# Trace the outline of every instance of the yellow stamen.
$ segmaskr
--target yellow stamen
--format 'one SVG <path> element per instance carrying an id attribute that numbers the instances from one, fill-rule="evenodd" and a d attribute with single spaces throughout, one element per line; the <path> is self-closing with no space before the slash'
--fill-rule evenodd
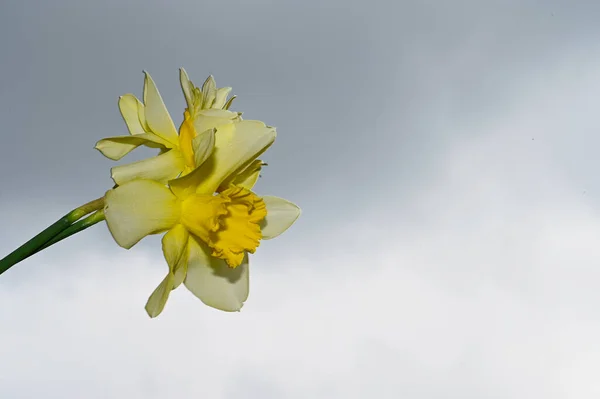
<path id="1" fill-rule="evenodd" d="M 202 195 L 195 194 L 184 200 L 182 206 L 182 223 L 188 230 L 206 243 L 212 250 L 212 256 L 225 260 L 230 267 L 234 268 L 240 265 L 243 260 L 245 252 L 254 253 L 259 244 L 262 235 L 259 224 L 267 215 L 266 205 L 262 199 L 247 189 L 235 186 L 225 190 L 216 196 Z"/>

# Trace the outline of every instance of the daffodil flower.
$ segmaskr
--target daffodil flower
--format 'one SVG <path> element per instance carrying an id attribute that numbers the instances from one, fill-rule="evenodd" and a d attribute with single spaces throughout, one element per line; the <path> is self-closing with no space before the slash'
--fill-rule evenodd
<path id="1" fill-rule="evenodd" d="M 249 254 L 254 254 L 261 241 L 274 238 L 286 231 L 300 216 L 300 208 L 285 199 L 272 196 L 259 196 L 253 190 L 263 164 L 258 157 L 272 145 L 276 136 L 276 130 L 260 121 L 242 120 L 240 113 L 228 111 L 234 96 L 227 101 L 231 88 L 217 88 L 211 75 L 200 89 L 190 81 L 185 71 L 180 69 L 180 81 L 187 105 L 182 123 L 177 130 L 150 75 L 145 73 L 143 103 L 130 93 L 119 98 L 119 108 L 130 134 L 126 136 L 110 137 L 99 141 L 95 146 L 109 159 L 118 160 L 141 145 L 161 150 L 156 157 L 113 168 L 111 173 L 116 186 L 102 197 L 74 209 L 0 260 L 0 275 L 16 264 L 49 247 L 104 220 L 116 242 L 128 250 L 147 235 L 163 233 L 162 248 L 169 269 L 167 275 L 149 297 L 146 310 L 150 317 L 156 317 L 162 312 L 172 290 L 183 284 L 197 297 L 208 306 L 225 311 L 239 311 L 248 297 L 249 287 Z"/>
<path id="2" fill-rule="evenodd" d="M 185 175 L 196 168 L 198 158 L 204 158 L 205 154 L 194 153 L 194 148 L 206 149 L 211 147 L 216 131 L 221 126 L 241 121 L 241 114 L 228 110 L 234 97 L 226 100 L 232 88 L 228 87 L 217 89 L 214 78 L 210 75 L 200 90 L 189 79 L 183 67 L 180 71 L 180 81 L 187 105 L 184 115 L 184 119 L 178 132 L 158 90 L 150 75 L 145 73 L 143 96 L 143 104 L 132 93 L 121 96 L 118 103 L 121 114 L 128 128 L 130 135 L 105 138 L 97 142 L 96 147 L 102 154 L 113 160 L 118 160 L 140 145 L 160 149 L 160 155 L 148 159 L 111 168 L 112 178 L 117 185 L 139 178 L 154 180 L 165 183 L 169 180 Z"/>
<path id="3" fill-rule="evenodd" d="M 120 246 L 129 249 L 147 235 L 166 232 L 162 239 L 162 249 L 170 271 L 149 298 L 145 309 L 152 318 L 162 313 L 170 292 L 182 283 L 206 305 L 225 311 L 239 311 L 247 299 L 249 288 L 249 266 L 248 253 L 254 253 L 261 240 L 274 238 L 289 228 L 301 214 L 299 208 L 291 202 L 277 197 L 267 196 L 260 197 L 252 191 L 255 180 L 255 170 L 261 166 L 257 158 L 275 141 L 276 131 L 262 122 L 246 120 L 220 126 L 213 140 L 193 140 L 196 167 L 192 172 L 165 185 L 156 180 L 138 179 L 127 182 L 106 193 L 104 212 L 110 232 Z"/>

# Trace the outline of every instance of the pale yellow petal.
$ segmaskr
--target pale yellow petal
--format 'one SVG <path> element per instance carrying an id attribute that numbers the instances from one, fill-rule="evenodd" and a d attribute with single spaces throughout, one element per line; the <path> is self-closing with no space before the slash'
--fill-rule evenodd
<path id="1" fill-rule="evenodd" d="M 200 111 L 199 110 L 199 115 L 201 115 L 226 119 L 234 119 L 238 117 L 239 113 L 227 110 L 221 109 L 204 109 Z"/>
<path id="2" fill-rule="evenodd" d="M 234 179 L 233 184 L 250 190 L 252 189 L 258 180 L 260 176 L 260 170 L 256 170 L 250 174 L 243 176 L 239 176 L 239 179 Z"/>
<path id="3" fill-rule="evenodd" d="M 267 165 L 260 160 L 255 160 L 244 168 L 243 168 L 238 172 L 236 172 L 229 176 L 226 180 L 222 182 L 217 191 L 221 192 L 233 185 L 245 188 L 251 190 L 259 179 L 262 166 Z"/>
<path id="4" fill-rule="evenodd" d="M 134 180 L 107 192 L 105 196 L 105 203 L 104 212 L 109 230 L 117 243 L 128 250 L 145 236 L 168 230 L 178 222 L 180 215 L 180 202 L 167 187 L 160 183 L 149 180 Z"/>
<path id="5" fill-rule="evenodd" d="M 301 211 L 299 207 L 291 202 L 281 198 L 273 196 L 263 196 L 262 198 L 267 208 L 267 216 L 261 223 L 262 240 L 266 240 L 274 238 L 281 234 L 285 231 L 297 220 L 301 213 Z"/>
<path id="6" fill-rule="evenodd" d="M 189 235 L 187 231 L 181 224 L 177 224 L 164 235 L 162 241 L 163 254 L 169 266 L 169 272 L 160 284 L 151 295 L 146 305 L 145 309 L 150 317 L 156 317 L 161 313 L 169 297 L 170 291 L 178 287 L 184 280 L 187 268 L 188 250 L 187 246 Z"/>
<path id="7" fill-rule="evenodd" d="M 227 101 L 227 98 L 230 93 L 232 89 L 231 87 L 223 87 L 225 88 L 220 88 L 216 90 L 216 95 L 212 108 L 219 109 L 223 109 Z"/>
<path id="8" fill-rule="evenodd" d="M 202 110 L 198 112 L 193 122 L 194 127 L 197 132 L 203 132 L 209 129 L 216 128 L 222 125 L 232 123 L 238 119 L 238 114 L 234 112 L 223 110 L 210 109 L 208 110 Z"/>
<path id="9" fill-rule="evenodd" d="M 183 284 L 205 304 L 214 308 L 225 311 L 237 311 L 241 309 L 248 296 L 249 290 L 249 271 L 248 258 L 246 254 L 241 265 L 235 268 L 230 268 L 223 260 L 214 258 L 209 255 L 210 251 L 204 244 L 191 235 L 188 245 L 189 254 L 187 275 Z"/>
<path id="10" fill-rule="evenodd" d="M 163 310 L 165 306 L 168 299 L 170 293 L 174 287 L 174 277 L 172 273 L 169 273 L 163 280 L 150 296 L 145 307 L 148 315 L 152 318 L 157 317 Z"/>
<path id="11" fill-rule="evenodd" d="M 129 181 L 137 179 L 143 179 L 154 180 L 162 183 L 166 183 L 170 180 L 178 177 L 185 167 L 185 164 L 182 153 L 176 149 L 171 149 L 164 153 L 147 159 L 127 164 L 114 167 L 111 170 L 111 176 L 116 184 L 121 185 Z"/>
<path id="12" fill-rule="evenodd" d="M 275 128 L 267 126 L 259 121 L 242 121 L 240 122 L 219 127 L 215 136 L 215 146 L 212 154 L 202 165 L 186 176 L 174 180 L 169 183 L 174 193 L 181 198 L 195 192 L 199 194 L 213 194 L 221 183 L 233 173 L 247 166 L 265 151 L 274 142 L 276 134 Z"/>
<path id="13" fill-rule="evenodd" d="M 146 122 L 153 133 L 170 142 L 176 146 L 178 143 L 178 133 L 159 92 L 154 82 L 149 74 L 145 71 L 144 94 L 145 114 Z"/>
<path id="14" fill-rule="evenodd" d="M 214 101 L 216 97 L 216 82 L 211 74 L 206 80 L 203 85 L 202 89 L 203 97 L 202 108 L 211 108 Z"/>
<path id="15" fill-rule="evenodd" d="M 143 104 L 132 94 L 127 94 L 120 97 L 118 103 L 119 108 L 122 116 L 128 128 L 129 132 L 133 135 L 146 133 L 144 126 L 140 120 L 140 109 L 143 109 Z"/>
<path id="16" fill-rule="evenodd" d="M 144 133 L 128 136 L 118 136 L 101 139 L 96 143 L 95 148 L 108 158 L 114 160 L 118 160 L 139 146 L 142 145 L 153 148 L 170 148 L 172 145 L 168 142 L 153 134 L 149 133 Z"/>
<path id="17" fill-rule="evenodd" d="M 181 224 L 177 224 L 166 233 L 162 240 L 162 247 L 164 256 L 169 266 L 170 272 L 175 278 L 173 282 L 173 288 L 175 288 L 181 284 L 185 277 L 187 268 L 188 256 L 188 244 L 189 234 L 185 228 Z"/>
<path id="18" fill-rule="evenodd" d="M 184 68 L 180 68 L 180 84 L 189 110 L 194 110 L 194 101 L 193 92 L 194 88 L 193 84 L 190 80 Z"/>
<path id="19" fill-rule="evenodd" d="M 231 106 L 234 99 L 238 97 L 234 95 L 235 96 L 233 96 L 228 100 L 223 108 L 223 109 L 228 110 Z"/>
<path id="20" fill-rule="evenodd" d="M 193 147 L 194 151 L 194 163 L 196 167 L 202 165 L 211 154 L 214 148 L 215 142 L 215 135 L 216 129 L 213 128 L 205 131 L 199 134 L 192 142 Z"/>

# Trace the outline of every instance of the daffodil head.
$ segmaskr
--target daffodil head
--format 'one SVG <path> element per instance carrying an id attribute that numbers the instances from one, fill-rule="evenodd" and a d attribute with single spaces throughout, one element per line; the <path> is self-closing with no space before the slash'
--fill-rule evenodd
<path id="1" fill-rule="evenodd" d="M 146 309 L 152 318 L 162 311 L 170 292 L 182 283 L 207 305 L 226 311 L 238 311 L 248 296 L 248 254 L 254 253 L 262 241 L 278 236 L 293 224 L 300 214 L 299 207 L 279 197 L 257 195 L 253 189 L 264 163 L 258 159 L 273 143 L 276 137 L 276 129 L 259 121 L 242 120 L 240 114 L 228 110 L 231 100 L 227 101 L 230 88 L 217 89 L 213 77 L 209 77 L 201 89 L 193 85 L 182 68 L 180 72 L 181 83 L 187 104 L 176 140 L 173 140 L 170 118 L 151 79 L 147 74 L 144 100 L 146 108 L 129 99 L 128 115 L 138 118 L 140 122 L 132 136 L 137 136 L 142 129 L 150 129 L 170 133 L 160 136 L 170 142 L 154 160 L 124 166 L 122 184 L 107 193 L 104 211 L 108 227 L 116 242 L 124 248 L 130 248 L 147 235 L 166 232 L 162 242 L 164 255 L 169 267 L 168 274 L 150 297 Z M 136 144 L 135 140 L 129 139 L 128 143 Z M 155 170 L 168 170 L 158 174 Z"/>

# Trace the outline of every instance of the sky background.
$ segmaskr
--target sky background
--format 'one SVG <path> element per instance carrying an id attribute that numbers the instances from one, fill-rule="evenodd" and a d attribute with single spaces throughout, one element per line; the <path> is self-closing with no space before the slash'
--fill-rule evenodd
<path id="1" fill-rule="evenodd" d="M 129 92 L 141 96 L 144 69 L 151 73 L 178 127 L 185 104 L 177 76 L 181 66 L 198 85 L 211 73 L 219 86 L 232 86 L 237 97 L 233 109 L 277 127 L 278 139 L 265 155 L 268 165 L 255 191 L 287 198 L 303 207 L 302 217 L 283 236 L 262 244 L 251 260 L 251 295 L 240 313 L 224 313 L 205 306 L 183 287 L 173 292 L 162 315 L 150 320 L 144 310 L 145 301 L 167 271 L 158 236 L 148 237 L 128 251 L 117 246 L 102 223 L 21 263 L 0 277 L 0 398 L 259 398 L 396 398 L 427 399 L 598 398 L 600 394 L 600 244 L 600 112 L 600 5 L 589 1 L 314 1 L 15 1 L 0 2 L 0 183 L 0 255 L 5 255 L 71 209 L 101 195 L 112 186 L 109 169 L 114 163 L 92 148 L 100 138 L 128 133 L 117 109 L 118 96 Z M 139 148 L 123 162 L 145 158 L 153 152 Z"/>

